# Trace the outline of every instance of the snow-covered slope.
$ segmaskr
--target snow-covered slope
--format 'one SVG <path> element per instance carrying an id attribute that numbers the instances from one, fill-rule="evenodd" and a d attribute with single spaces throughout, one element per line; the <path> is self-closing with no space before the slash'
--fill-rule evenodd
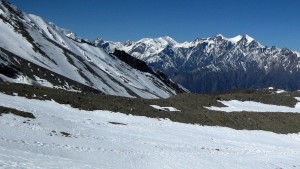
<path id="1" fill-rule="evenodd" d="M 299 53 L 290 50 L 286 48 L 281 49 L 274 47 L 268 47 L 264 46 L 248 35 L 241 35 L 231 38 L 227 38 L 221 35 L 216 35 L 215 37 L 205 38 L 198 38 L 191 42 L 178 43 L 170 38 L 145 39 L 135 42 L 125 43 L 105 41 L 98 41 L 97 45 L 102 48 L 110 52 L 115 48 L 122 50 L 148 63 L 153 69 L 163 71 L 176 82 L 182 85 L 193 92 L 209 92 L 224 91 L 236 88 L 263 88 L 271 86 L 288 90 L 300 90 L 300 60 Z"/>
<path id="2" fill-rule="evenodd" d="M 294 134 L 284 135 L 261 131 L 236 130 L 220 127 L 208 127 L 196 125 L 177 123 L 162 119 L 152 119 L 144 117 L 139 117 L 106 111 L 86 111 L 73 108 L 68 105 L 62 105 L 52 101 L 32 100 L 17 96 L 11 96 L 0 93 L 0 106 L 10 107 L 15 109 L 33 113 L 36 119 L 25 118 L 9 114 L 3 114 L 0 118 L 0 168 L 96 168 L 121 168 L 125 169 L 140 168 L 147 169 L 162 168 L 166 169 L 183 168 L 195 169 L 204 168 L 222 169 L 227 168 L 261 168 L 265 169 L 284 168 L 300 168 L 300 134 Z"/>
<path id="3" fill-rule="evenodd" d="M 80 38 L 70 31 L 58 27 L 51 23 L 45 21 L 40 17 L 22 12 L 17 8 L 6 1 L 0 0 L 0 66 L 2 69 L 15 67 L 19 69 L 17 72 L 13 72 L 13 76 L 7 76 L 7 73 L 0 72 L 0 81 L 18 82 L 43 85 L 54 86 L 61 88 L 73 88 L 68 83 L 76 83 L 84 85 L 107 94 L 130 97 L 157 98 L 165 98 L 175 94 L 176 92 L 150 73 L 145 72 L 141 72 L 135 69 L 99 48 L 94 46 L 87 41 Z M 46 81 L 49 83 L 41 83 L 41 81 Z M 50 77 L 60 77 L 59 79 Z"/>

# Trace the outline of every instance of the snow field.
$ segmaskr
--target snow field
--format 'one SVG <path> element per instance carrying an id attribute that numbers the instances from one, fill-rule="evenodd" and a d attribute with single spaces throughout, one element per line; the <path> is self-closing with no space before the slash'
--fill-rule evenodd
<path id="1" fill-rule="evenodd" d="M 232 100 L 228 101 L 218 101 L 220 102 L 226 106 L 227 107 L 218 107 L 214 106 L 208 107 L 204 107 L 210 110 L 218 111 L 231 112 L 239 112 L 243 111 L 252 112 L 274 112 L 293 113 L 300 113 L 300 102 L 297 103 L 293 109 L 292 107 L 273 105 L 267 104 L 251 101 L 245 101 Z M 298 97 L 295 98 L 299 101 L 300 101 L 300 98 Z"/>
<path id="2" fill-rule="evenodd" d="M 284 135 L 261 131 L 240 131 L 222 127 L 210 127 L 172 122 L 164 119 L 154 119 L 106 111 L 86 111 L 73 108 L 68 105 L 62 105 L 52 101 L 44 101 L 29 99 L 17 96 L 11 96 L 0 93 L 0 106 L 8 107 L 33 113 L 37 119 L 24 118 L 9 114 L 0 116 L 0 168 L 126 168 L 143 168 L 147 169 L 158 168 L 170 169 L 179 168 L 264 168 L 300 168 L 300 134 L 295 134 Z"/>

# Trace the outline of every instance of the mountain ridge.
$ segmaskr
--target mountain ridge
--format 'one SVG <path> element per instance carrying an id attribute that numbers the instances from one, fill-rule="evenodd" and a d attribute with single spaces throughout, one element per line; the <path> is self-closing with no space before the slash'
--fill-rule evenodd
<path id="1" fill-rule="evenodd" d="M 116 49 L 123 50 L 131 55 L 148 63 L 154 70 L 159 70 L 165 73 L 173 80 L 193 92 L 199 93 L 220 92 L 238 88 L 241 89 L 250 89 L 270 87 L 271 86 L 288 90 L 300 90 L 299 80 L 300 74 L 299 70 L 300 66 L 300 53 L 284 48 L 281 49 L 274 46 L 270 47 L 264 46 L 253 38 L 246 34 L 237 36 L 232 38 L 227 38 L 220 34 L 213 37 L 205 38 L 198 38 L 190 42 L 176 43 L 153 43 L 161 38 L 156 38 L 146 41 L 143 39 L 136 42 L 131 41 L 129 45 L 121 42 L 101 41 L 95 42 L 96 46 L 108 51 Z M 283 77 L 276 77 L 280 75 Z"/>

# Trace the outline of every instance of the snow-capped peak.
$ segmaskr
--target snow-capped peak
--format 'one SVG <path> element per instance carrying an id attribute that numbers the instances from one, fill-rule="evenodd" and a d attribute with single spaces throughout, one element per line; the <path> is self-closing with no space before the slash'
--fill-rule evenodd
<path id="1" fill-rule="evenodd" d="M 50 26 L 51 25 L 54 27 L 63 34 L 69 38 L 74 40 L 78 40 L 82 39 L 82 38 L 75 34 L 75 33 L 68 29 L 61 28 L 57 26 L 53 23 L 50 22 Z"/>
<path id="2" fill-rule="evenodd" d="M 247 44 L 250 44 L 254 39 L 248 35 L 246 34 L 244 35 L 239 35 L 235 37 L 227 39 L 229 40 L 229 41 L 235 44 L 242 40 L 242 39 L 246 39 Z"/>
<path id="3" fill-rule="evenodd" d="M 246 33 L 244 36 L 247 40 L 250 44 L 254 39 L 248 35 Z"/>
<path id="4" fill-rule="evenodd" d="M 174 40 L 174 39 L 169 36 L 167 36 L 158 38 L 159 39 L 165 40 L 166 41 L 170 43 L 171 44 L 175 44 L 173 45 L 178 44 L 178 42 Z"/>
<path id="5" fill-rule="evenodd" d="M 218 34 L 214 37 L 221 37 L 222 39 L 226 39 L 222 34 Z"/>
<path id="6" fill-rule="evenodd" d="M 168 36 L 164 36 L 166 37 L 152 38 L 144 38 L 136 42 L 139 43 L 144 43 L 150 46 L 158 46 L 163 47 L 169 45 L 174 45 L 178 44 L 175 40 Z"/>

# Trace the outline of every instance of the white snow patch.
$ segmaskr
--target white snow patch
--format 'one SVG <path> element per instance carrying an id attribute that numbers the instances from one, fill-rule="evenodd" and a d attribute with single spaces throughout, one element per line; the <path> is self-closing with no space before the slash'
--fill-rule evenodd
<path id="1" fill-rule="evenodd" d="M 229 101 L 218 101 L 228 107 L 218 107 L 214 106 L 208 107 L 204 107 L 210 110 L 216 111 L 233 112 L 239 112 L 243 111 L 252 112 L 274 112 L 293 113 L 300 113 L 300 102 L 297 103 L 293 109 L 292 107 L 273 105 L 267 104 L 251 101 L 244 101 L 233 100 Z M 299 102 L 300 98 L 296 97 L 296 98 Z"/>
<path id="2" fill-rule="evenodd" d="M 194 46 L 194 44 L 190 42 L 186 42 L 188 41 L 185 42 L 176 44 L 175 46 L 174 44 L 174 47 L 179 48 L 189 48 L 193 46 Z"/>
<path id="3" fill-rule="evenodd" d="M 163 107 L 156 105 L 149 105 L 155 109 L 166 111 L 172 111 L 170 112 L 177 111 L 181 111 L 173 107 Z"/>
<path id="4" fill-rule="evenodd" d="M 296 53 L 297 57 L 300 57 L 300 52 L 293 51 Z"/>
<path id="5" fill-rule="evenodd" d="M 43 86 L 53 88 L 54 86 L 54 85 L 45 79 L 42 79 L 37 76 L 34 75 L 34 79 L 35 78 L 37 83 Z"/>
<path id="6" fill-rule="evenodd" d="M 26 76 L 20 75 L 15 79 L 14 78 L 14 82 L 17 83 L 26 84 L 31 85 L 32 84 L 32 80 Z"/>
<path id="7" fill-rule="evenodd" d="M 11 96 L 0 93 L 0 105 L 34 113 L 36 119 L 24 118 L 9 114 L 1 115 L 0 120 L 0 168 L 89 168 L 121 168 L 125 169 L 140 168 L 146 169 L 161 168 L 167 169 L 182 168 L 196 169 L 203 168 L 247 168 L 251 169 L 256 168 L 272 169 L 277 168 L 300 168 L 300 134 L 292 134 L 284 135 L 261 131 L 240 131 L 222 127 L 214 127 L 177 123 L 166 120 L 161 120 L 139 117 L 106 111 L 85 111 L 76 109 L 66 105 L 62 105 L 52 101 L 43 101 L 15 96 Z M 61 132 L 70 133 L 69 137 L 63 136 Z M 116 125 L 120 123 L 125 125 Z M 116 122 L 115 124 L 109 122 Z"/>
<path id="8" fill-rule="evenodd" d="M 245 36 L 247 40 L 248 44 L 252 42 L 254 39 L 248 35 L 245 35 Z"/>
<path id="9" fill-rule="evenodd" d="M 239 42 L 242 38 L 243 36 L 242 35 L 238 35 L 238 36 L 231 38 L 228 39 L 230 42 L 235 43 Z"/>
<path id="10" fill-rule="evenodd" d="M 279 89 L 275 92 L 278 94 L 286 92 L 285 90 Z"/>

